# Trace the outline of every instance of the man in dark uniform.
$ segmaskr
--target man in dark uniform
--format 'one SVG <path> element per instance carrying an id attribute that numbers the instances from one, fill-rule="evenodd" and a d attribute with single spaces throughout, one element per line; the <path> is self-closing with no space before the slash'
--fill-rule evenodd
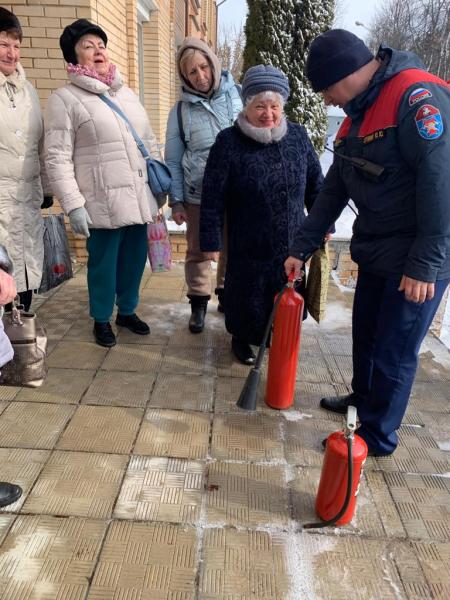
<path id="1" fill-rule="evenodd" d="M 417 367 L 419 349 L 450 280 L 450 85 L 425 71 L 417 55 L 381 46 L 375 58 L 362 41 L 350 32 L 338 29 L 328 31 L 316 38 L 311 45 L 306 67 L 314 91 L 321 92 L 326 103 L 342 107 L 347 115 L 336 137 L 334 160 L 318 198 L 290 249 L 291 256 L 285 262 L 286 273 L 299 272 L 305 260 L 321 243 L 324 236 L 351 198 L 358 208 L 351 244 L 351 254 L 359 269 L 353 309 L 353 366 L 352 393 L 346 397 L 321 399 L 321 407 L 344 414 L 349 404 L 356 405 L 361 423 L 358 433 L 366 440 L 371 455 L 389 455 L 397 448 L 397 432 L 405 412 Z"/>

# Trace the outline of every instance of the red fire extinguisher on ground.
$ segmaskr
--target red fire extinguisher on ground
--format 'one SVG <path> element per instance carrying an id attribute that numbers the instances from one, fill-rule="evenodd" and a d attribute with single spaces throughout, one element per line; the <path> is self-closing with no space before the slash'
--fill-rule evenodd
<path id="1" fill-rule="evenodd" d="M 292 274 L 288 281 L 288 286 L 279 303 L 274 322 L 272 340 L 269 355 L 269 362 L 265 401 L 268 406 L 277 409 L 287 409 L 293 404 L 294 398 L 297 365 L 300 346 L 301 327 L 304 307 L 304 301 L 301 295 L 294 290 L 294 278 Z"/>
<path id="2" fill-rule="evenodd" d="M 236 405 L 245 410 L 255 410 L 256 406 L 260 372 L 268 338 L 272 329 L 272 325 L 275 321 L 269 361 L 269 369 L 266 393 L 266 403 L 271 407 L 280 409 L 287 408 L 292 405 L 294 396 L 297 363 L 300 341 L 300 334 L 304 304 L 304 300 L 294 289 L 296 279 L 293 272 L 288 276 L 288 281 L 275 298 L 274 305 L 258 353 L 255 363 L 247 378 Z"/>
<path id="3" fill-rule="evenodd" d="M 344 525 L 350 522 L 354 515 L 356 507 L 356 498 L 358 494 L 362 469 L 367 457 L 368 449 L 366 443 L 362 438 L 355 434 L 357 418 L 357 412 L 355 407 L 349 405 L 347 415 L 347 420 L 344 432 L 334 432 L 327 439 L 323 465 L 315 507 L 317 515 L 321 518 L 322 522 L 305 524 L 303 528 L 319 528 L 334 525 Z"/>

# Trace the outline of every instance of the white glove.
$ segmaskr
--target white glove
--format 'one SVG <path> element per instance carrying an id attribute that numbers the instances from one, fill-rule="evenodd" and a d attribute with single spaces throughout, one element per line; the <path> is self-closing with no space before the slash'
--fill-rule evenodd
<path id="1" fill-rule="evenodd" d="M 88 238 L 90 237 L 89 228 L 88 226 L 93 224 L 89 216 L 89 215 L 84 207 L 80 207 L 73 210 L 68 214 L 71 227 L 73 233 Z"/>

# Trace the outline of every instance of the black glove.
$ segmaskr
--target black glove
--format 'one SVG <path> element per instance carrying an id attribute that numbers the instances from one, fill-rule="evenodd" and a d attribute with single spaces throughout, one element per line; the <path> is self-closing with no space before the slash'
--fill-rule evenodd
<path id="1" fill-rule="evenodd" d="M 41 209 L 46 209 L 52 207 L 53 203 L 53 197 L 51 196 L 44 196 L 44 197 L 43 201 L 41 205 Z"/>

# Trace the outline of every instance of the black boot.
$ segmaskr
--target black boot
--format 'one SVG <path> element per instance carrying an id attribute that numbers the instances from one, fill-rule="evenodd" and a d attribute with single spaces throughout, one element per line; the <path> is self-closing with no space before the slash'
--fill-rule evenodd
<path id="1" fill-rule="evenodd" d="M 320 404 L 321 407 L 327 410 L 341 414 L 346 414 L 347 412 L 348 406 L 352 405 L 358 407 L 359 398 L 353 393 L 342 397 L 325 397 L 321 399 Z"/>
<path id="2" fill-rule="evenodd" d="M 112 330 L 111 326 L 109 322 L 104 323 L 96 322 L 95 320 L 93 331 L 95 337 L 96 343 L 104 347 L 111 347 L 116 345 L 116 338 Z"/>
<path id="3" fill-rule="evenodd" d="M 251 365 L 255 364 L 256 357 L 251 347 L 248 343 L 237 338 L 233 336 L 232 339 L 232 351 L 238 360 L 242 363 L 246 365 Z"/>
<path id="4" fill-rule="evenodd" d="M 7 482 L 0 482 L 0 508 L 11 504 L 15 502 L 19 499 L 22 494 L 22 489 L 17 485 L 12 484 Z"/>
<path id="5" fill-rule="evenodd" d="M 193 333 L 199 333 L 203 331 L 205 323 L 205 317 L 207 309 L 207 305 L 210 298 L 210 296 L 205 296 L 187 295 L 190 300 L 191 308 L 191 316 L 189 320 L 189 330 Z"/>
<path id="6" fill-rule="evenodd" d="M 216 296 L 217 294 L 218 300 L 218 305 L 217 310 L 222 313 L 224 313 L 224 288 L 216 288 L 215 291 Z"/>

